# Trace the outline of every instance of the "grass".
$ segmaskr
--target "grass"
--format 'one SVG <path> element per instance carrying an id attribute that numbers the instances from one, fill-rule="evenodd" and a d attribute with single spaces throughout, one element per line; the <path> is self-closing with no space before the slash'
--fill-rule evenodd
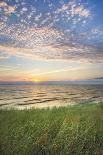
<path id="1" fill-rule="evenodd" d="M 0 155 L 103 155 L 103 104 L 91 104 L 89 105 L 81 105 L 70 107 L 64 107 L 49 109 L 45 109 L 19 110 L 0 110 Z"/>

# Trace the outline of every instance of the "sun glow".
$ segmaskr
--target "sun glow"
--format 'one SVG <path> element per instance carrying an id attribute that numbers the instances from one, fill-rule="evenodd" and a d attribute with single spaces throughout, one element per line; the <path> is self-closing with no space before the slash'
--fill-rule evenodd
<path id="1" fill-rule="evenodd" d="M 38 83 L 40 81 L 37 79 L 32 80 L 36 83 Z"/>

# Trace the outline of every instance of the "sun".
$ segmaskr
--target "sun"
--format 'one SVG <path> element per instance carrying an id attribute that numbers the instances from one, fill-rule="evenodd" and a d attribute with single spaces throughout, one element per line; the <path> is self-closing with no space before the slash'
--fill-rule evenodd
<path id="1" fill-rule="evenodd" d="M 40 79 L 36 78 L 31 78 L 31 81 L 35 83 L 39 83 L 40 81 Z"/>
<path id="2" fill-rule="evenodd" d="M 37 79 L 32 80 L 36 83 L 38 83 L 40 81 Z"/>

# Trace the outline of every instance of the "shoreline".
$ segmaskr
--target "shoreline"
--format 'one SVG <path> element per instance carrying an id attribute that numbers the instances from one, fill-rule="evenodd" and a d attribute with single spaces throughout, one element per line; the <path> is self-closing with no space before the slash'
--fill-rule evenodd
<path id="1" fill-rule="evenodd" d="M 102 103 L 102 101 L 98 101 L 86 103 L 80 102 L 82 103 L 65 103 L 61 104 L 53 101 L 54 102 L 49 103 L 51 102 L 44 104 L 45 103 L 35 104 L 31 107 L 30 105 L 29 107 L 29 103 L 26 107 L 25 105 L 19 106 L 20 105 L 16 106 L 11 107 L 13 106 L 7 107 L 3 107 L 1 106 L 0 110 L 13 110 L 11 109 L 16 110 L 25 110 L 40 109 L 51 109 L 55 108 L 68 107 L 79 106 L 81 106 L 79 105 L 84 106 L 92 104 L 98 104 Z"/>

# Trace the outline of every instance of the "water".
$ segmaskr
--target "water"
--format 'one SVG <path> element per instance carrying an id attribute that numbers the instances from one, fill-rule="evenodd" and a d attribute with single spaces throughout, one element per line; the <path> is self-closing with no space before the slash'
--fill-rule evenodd
<path id="1" fill-rule="evenodd" d="M 62 106 L 77 104 L 82 103 L 82 104 L 99 102 L 103 101 L 103 85 L 44 85 L 35 85 L 37 86 L 31 85 L 15 85 L 9 86 L 11 85 L 8 85 L 4 86 L 0 86 L 0 108 L 17 108 L 21 109 L 28 108 L 41 108 L 45 107 Z"/>

